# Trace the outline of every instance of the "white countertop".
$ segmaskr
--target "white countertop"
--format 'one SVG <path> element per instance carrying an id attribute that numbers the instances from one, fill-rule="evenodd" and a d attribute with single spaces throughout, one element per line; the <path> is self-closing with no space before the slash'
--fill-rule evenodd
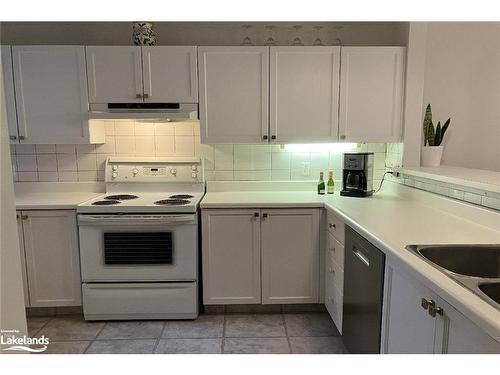
<path id="1" fill-rule="evenodd" d="M 380 193 L 368 198 L 343 197 L 338 194 L 320 196 L 315 193 L 313 185 L 309 191 L 279 191 L 279 185 L 270 182 L 270 191 L 265 191 L 260 184 L 255 185 L 258 191 L 242 191 L 245 185 L 234 185 L 234 189 L 239 191 L 231 191 L 231 184 L 210 183 L 207 193 L 201 203 L 202 208 L 237 208 L 250 207 L 261 208 L 284 207 L 324 207 L 342 217 L 346 223 L 365 237 L 399 264 L 425 285 L 434 291 L 500 342 L 500 312 L 480 298 L 467 290 L 438 270 L 405 249 L 406 244 L 435 244 L 460 243 L 465 244 L 500 243 L 500 212 L 477 207 L 387 181 Z"/>
<path id="2" fill-rule="evenodd" d="M 98 183 L 15 183 L 15 197 L 16 209 L 21 210 L 50 209 L 75 209 L 77 205 L 95 197 L 103 193 L 103 185 Z"/>

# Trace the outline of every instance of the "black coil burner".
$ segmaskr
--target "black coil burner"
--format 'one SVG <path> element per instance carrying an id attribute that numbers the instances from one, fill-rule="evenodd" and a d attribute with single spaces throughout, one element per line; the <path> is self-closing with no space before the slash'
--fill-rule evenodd
<path id="1" fill-rule="evenodd" d="M 137 199 L 138 197 L 139 196 L 128 194 L 121 194 L 117 195 L 111 195 L 104 197 L 104 199 L 109 200 L 128 200 Z"/>
<path id="2" fill-rule="evenodd" d="M 101 201 L 97 201 L 92 203 L 92 205 L 101 206 L 113 205 L 122 203 L 116 200 L 103 200 Z"/>
<path id="3" fill-rule="evenodd" d="M 179 194 L 175 195 L 169 196 L 169 199 L 185 199 L 194 198 L 194 196 L 187 194 Z"/>
<path id="4" fill-rule="evenodd" d="M 190 200 L 180 199 L 163 199 L 165 200 L 161 200 L 154 202 L 157 205 L 183 205 L 191 203 L 188 201 Z"/>

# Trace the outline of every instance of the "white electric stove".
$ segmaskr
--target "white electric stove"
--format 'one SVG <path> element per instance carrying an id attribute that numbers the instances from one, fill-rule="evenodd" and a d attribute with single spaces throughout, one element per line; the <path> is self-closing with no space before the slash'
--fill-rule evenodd
<path id="1" fill-rule="evenodd" d="M 88 320 L 145 319 L 195 319 L 198 314 L 198 206 L 204 193 L 203 170 L 200 159 L 189 158 L 132 158 L 112 157 L 107 160 L 105 170 L 106 194 L 83 203 L 77 207 L 79 232 L 84 317 Z"/>

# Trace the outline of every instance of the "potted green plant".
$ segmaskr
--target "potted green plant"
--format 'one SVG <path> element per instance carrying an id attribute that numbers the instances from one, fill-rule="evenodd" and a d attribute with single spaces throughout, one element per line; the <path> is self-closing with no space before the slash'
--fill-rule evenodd
<path id="1" fill-rule="evenodd" d="M 424 143 L 421 154 L 421 162 L 422 166 L 440 166 L 443 152 L 443 148 L 442 143 L 446 132 L 451 122 L 451 118 L 449 118 L 442 127 L 440 121 L 435 128 L 432 121 L 432 112 L 431 105 L 428 103 L 426 110 L 423 123 Z"/>

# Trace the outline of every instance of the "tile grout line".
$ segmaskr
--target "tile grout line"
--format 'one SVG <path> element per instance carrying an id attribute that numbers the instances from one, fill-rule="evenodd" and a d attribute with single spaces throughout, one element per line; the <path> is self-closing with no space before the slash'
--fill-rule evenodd
<path id="1" fill-rule="evenodd" d="M 288 345 L 290 355 L 291 354 L 293 354 L 292 351 L 291 343 L 290 342 L 290 338 L 288 334 L 288 331 L 286 322 L 285 317 L 285 315 L 282 311 L 282 320 L 284 325 L 285 333 Z"/>
<path id="2" fill-rule="evenodd" d="M 164 331 L 166 327 L 167 322 L 165 320 L 163 323 L 162 329 L 159 336 L 156 341 L 151 354 L 155 354 L 157 348 L 161 339 L 163 336 Z"/>
<path id="3" fill-rule="evenodd" d="M 42 330 L 42 329 L 46 327 L 48 323 L 54 319 L 54 316 L 52 316 L 35 332 L 32 336 L 32 337 L 36 337 Z M 28 321 L 28 318 L 27 319 Z"/>
<path id="4" fill-rule="evenodd" d="M 225 348 L 226 330 L 226 314 L 225 309 L 224 307 L 223 322 L 223 330 L 222 335 L 221 350 L 221 354 L 225 354 Z"/>
<path id="5" fill-rule="evenodd" d="M 91 345 L 95 342 L 98 336 L 102 333 L 106 326 L 107 326 L 108 322 L 105 322 L 101 329 L 100 329 L 94 337 L 94 338 L 89 340 L 90 342 L 86 349 L 84 350 L 83 354 L 86 354 Z"/>

